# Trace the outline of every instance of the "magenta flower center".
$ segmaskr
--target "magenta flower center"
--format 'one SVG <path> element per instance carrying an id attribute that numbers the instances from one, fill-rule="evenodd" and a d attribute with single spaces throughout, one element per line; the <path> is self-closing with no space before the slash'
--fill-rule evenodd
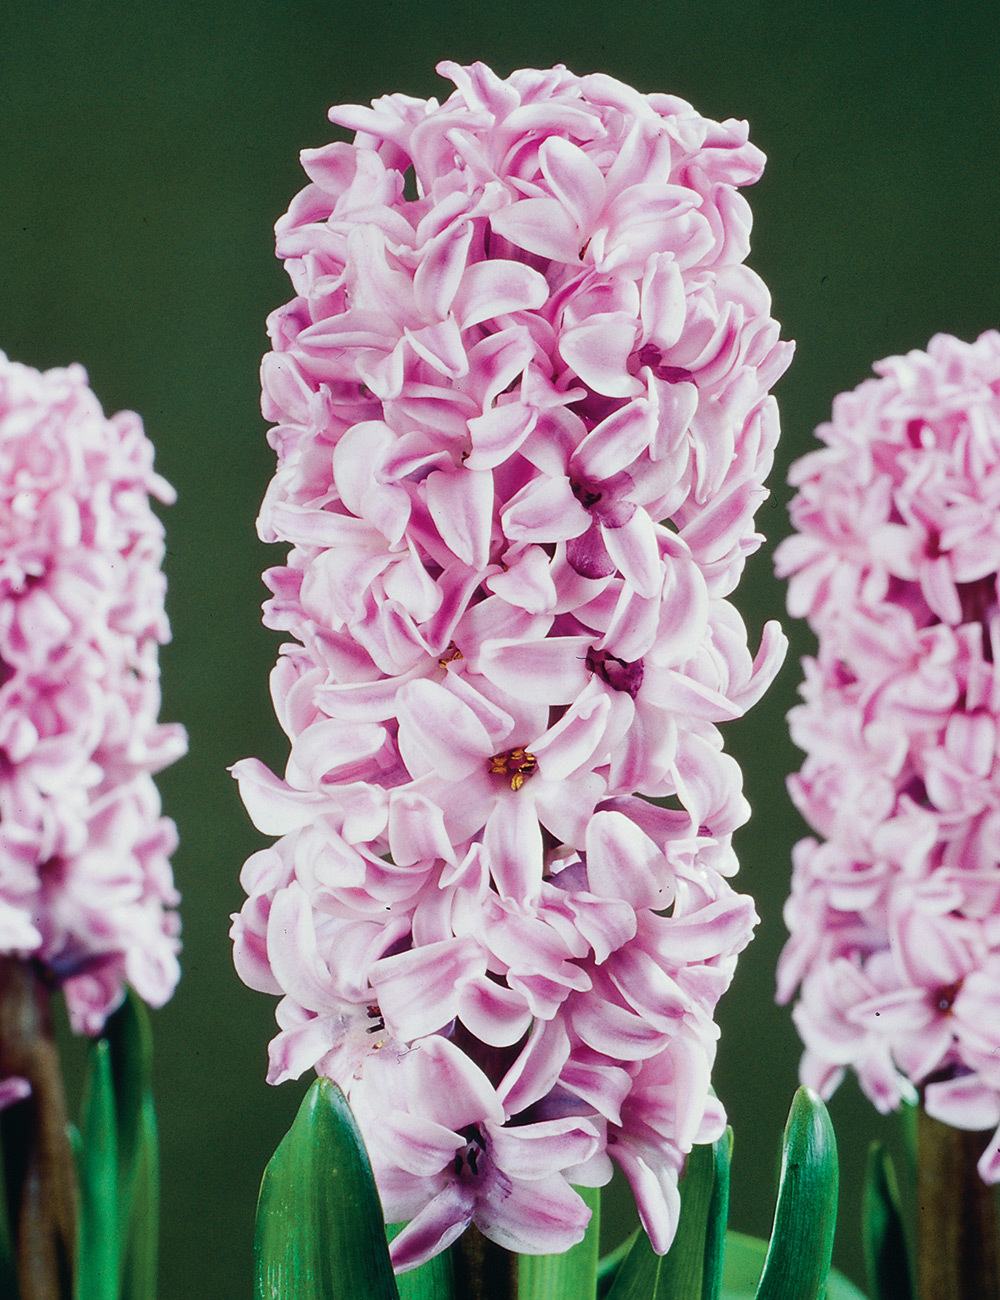
<path id="1" fill-rule="evenodd" d="M 661 350 L 653 344 L 646 344 L 630 355 L 628 367 L 630 372 L 636 373 L 644 367 L 648 367 L 656 378 L 671 383 L 677 383 L 692 380 L 692 372 L 685 368 L 663 364 Z"/>
<path id="2" fill-rule="evenodd" d="M 935 1007 L 941 1014 L 946 1015 L 951 1013 L 955 1001 L 962 987 L 963 981 L 959 980 L 937 990 L 934 1000 Z"/>
<path id="3" fill-rule="evenodd" d="M 592 647 L 587 651 L 586 662 L 587 668 L 616 691 L 624 691 L 634 700 L 643 681 L 643 663 L 641 659 L 629 662 L 618 657 L 605 650 L 600 650 Z"/>

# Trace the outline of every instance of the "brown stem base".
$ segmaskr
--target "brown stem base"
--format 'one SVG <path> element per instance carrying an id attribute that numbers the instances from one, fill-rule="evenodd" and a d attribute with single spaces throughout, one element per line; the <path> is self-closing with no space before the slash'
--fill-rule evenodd
<path id="1" fill-rule="evenodd" d="M 5 956 L 0 960 L 0 1078 L 19 1076 L 28 1080 L 32 1095 L 5 1111 L 2 1118 L 3 1154 L 19 1279 L 21 1300 L 67 1300 L 71 1296 L 77 1210 L 76 1173 L 67 1131 L 67 1113 L 51 1018 L 49 992 L 33 965 Z"/>
<path id="2" fill-rule="evenodd" d="M 468 1228 L 452 1249 L 456 1300 L 517 1300 L 518 1288 L 518 1256 L 490 1241 L 473 1225 Z"/>
<path id="3" fill-rule="evenodd" d="M 983 1183 L 975 1167 L 992 1134 L 958 1130 L 928 1116 L 921 1105 L 918 1111 L 918 1236 L 917 1247 L 920 1300 L 1000 1300 L 1000 1232 L 995 1189 Z"/>

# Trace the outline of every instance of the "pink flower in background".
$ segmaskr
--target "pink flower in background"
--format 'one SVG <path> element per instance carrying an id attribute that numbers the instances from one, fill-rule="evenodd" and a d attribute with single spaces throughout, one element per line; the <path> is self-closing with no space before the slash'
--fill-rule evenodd
<path id="1" fill-rule="evenodd" d="M 807 838 L 796 845 L 792 891 L 785 915 L 791 935 L 779 966 L 779 999 L 800 995 L 793 1016 L 806 1044 L 802 1078 L 828 1095 L 849 1066 L 880 1110 L 893 1109 L 920 1087 L 927 1112 L 960 1128 L 978 1130 L 1000 1124 L 1000 709 L 998 581 L 1000 554 L 1000 333 L 988 331 L 972 345 L 938 334 L 927 348 L 876 364 L 878 376 L 835 399 L 832 421 L 816 430 L 826 447 L 798 460 L 789 478 L 799 489 L 790 509 L 798 530 L 776 553 L 778 575 L 789 577 L 788 608 L 808 619 L 819 639 L 818 656 L 805 661 L 804 703 L 790 713 L 793 737 L 807 758 L 789 786 L 796 805 L 825 842 Z M 1000 1129 L 978 1165 L 985 1181 L 1000 1182 Z"/>
<path id="2" fill-rule="evenodd" d="M 75 1030 L 97 1034 L 128 983 L 153 1006 L 169 998 L 177 978 L 178 922 L 168 857 L 177 843 L 173 823 L 163 817 L 151 774 L 175 760 L 187 748 L 182 727 L 159 724 L 158 646 L 170 635 L 164 613 L 163 530 L 148 500 L 172 501 L 172 489 L 152 471 L 153 450 L 136 415 L 127 411 L 106 419 L 80 366 L 41 373 L 0 356 L 0 951 L 36 961 L 63 990 Z"/>
<path id="3" fill-rule="evenodd" d="M 399 95 L 330 111 L 356 138 L 303 152 L 309 183 L 277 225 L 278 247 L 297 294 L 269 320 L 273 350 L 262 363 L 263 407 L 279 463 L 258 520 L 262 538 L 292 544 L 286 563 L 269 571 L 265 622 L 291 635 L 271 678 L 275 707 L 292 746 L 283 778 L 248 758 L 233 769 L 254 823 L 279 840 L 245 864 L 246 905 L 233 924 L 237 968 L 250 986 L 281 996 L 268 1076 L 275 1083 L 314 1068 L 344 1087 L 368 1142 L 387 1217 L 411 1222 L 391 1246 L 397 1269 L 418 1265 L 474 1223 L 494 1241 L 520 1252 L 562 1251 L 582 1236 L 589 1214 L 572 1186 L 605 1183 L 616 1159 L 628 1174 L 656 1250 L 666 1251 L 676 1226 L 678 1177 L 692 1144 L 717 1134 L 723 1112 L 710 1094 L 716 1006 L 756 920 L 750 900 L 731 891 L 732 833 L 748 816 L 738 766 L 723 751 L 717 723 L 740 715 L 767 687 L 784 655 L 783 635 L 768 624 L 755 657 L 729 596 L 760 537 L 752 526 L 779 430 L 771 386 L 791 360 L 760 279 L 744 266 L 751 218 L 738 189 L 758 178 L 764 163 L 741 122 L 712 123 L 673 96 L 641 94 L 606 76 L 523 70 L 502 81 L 484 66 L 439 65 L 457 88 L 443 104 Z"/>

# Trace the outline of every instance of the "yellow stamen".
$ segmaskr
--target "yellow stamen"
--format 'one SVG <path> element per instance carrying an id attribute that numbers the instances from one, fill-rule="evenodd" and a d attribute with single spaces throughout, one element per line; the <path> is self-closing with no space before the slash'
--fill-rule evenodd
<path id="1" fill-rule="evenodd" d="M 462 659 L 464 656 L 452 640 L 447 648 L 443 656 L 438 659 L 438 663 L 443 669 L 448 664 Z"/>
<path id="2" fill-rule="evenodd" d="M 491 774 L 509 776 L 512 791 L 517 791 L 522 787 L 525 779 L 535 771 L 537 764 L 536 757 L 522 747 L 517 747 L 491 757 L 489 770 Z"/>

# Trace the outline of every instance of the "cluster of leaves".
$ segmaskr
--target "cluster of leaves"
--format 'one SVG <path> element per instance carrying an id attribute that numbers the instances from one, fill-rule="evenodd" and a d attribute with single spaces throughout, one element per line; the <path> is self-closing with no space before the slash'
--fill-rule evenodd
<path id="1" fill-rule="evenodd" d="M 518 1300 L 824 1300 L 864 1300 L 862 1293 L 830 1267 L 836 1216 L 838 1175 L 835 1140 L 826 1107 L 803 1087 L 796 1093 L 785 1130 L 779 1190 L 770 1243 L 726 1230 L 732 1131 L 711 1147 L 694 1148 L 681 1186 L 682 1208 L 677 1238 L 666 1257 L 656 1256 L 641 1229 L 608 1257 L 599 1259 L 599 1191 L 583 1190 L 594 1213 L 584 1241 L 564 1254 L 519 1259 Z M 395 1279 L 391 1268 L 378 1197 L 363 1144 L 346 1101 L 334 1083 L 319 1079 L 306 1095 L 296 1119 L 267 1168 L 261 1190 L 256 1227 L 257 1300 L 343 1300 L 362 1295 L 374 1300 L 458 1300 L 448 1252 Z M 897 1292 L 879 1292 L 879 1300 L 896 1300 Z"/>
<path id="2" fill-rule="evenodd" d="M 103 1036 L 90 1044 L 78 1127 L 71 1127 L 70 1136 L 76 1160 L 79 1195 L 77 1244 L 72 1293 L 75 1300 L 156 1300 L 158 1221 L 158 1140 L 152 1090 L 152 1038 L 145 1006 L 131 991 L 122 1006 L 108 1019 Z M 4 1180 L 0 1176 L 0 1294 L 7 1300 L 18 1300 L 19 1286 Z"/>

